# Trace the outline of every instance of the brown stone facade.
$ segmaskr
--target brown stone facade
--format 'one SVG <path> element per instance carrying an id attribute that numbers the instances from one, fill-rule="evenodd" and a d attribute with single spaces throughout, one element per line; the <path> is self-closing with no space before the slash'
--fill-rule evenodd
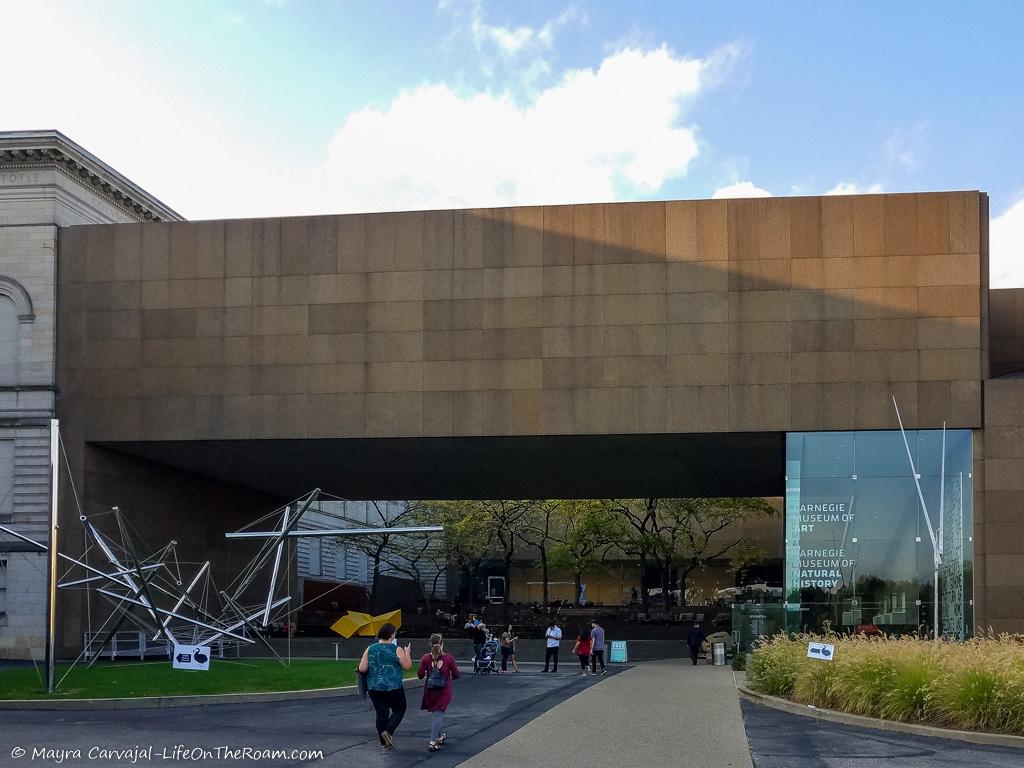
<path id="1" fill-rule="evenodd" d="M 66 406 L 84 414 L 85 440 L 132 440 L 667 433 L 894 428 L 890 394 L 896 394 L 909 426 L 981 427 L 981 380 L 987 368 L 987 280 L 979 232 L 983 194 L 961 192 L 843 197 L 664 202 L 68 228 L 61 233 L 61 366 Z"/>
<path id="2" fill-rule="evenodd" d="M 975 429 L 975 606 L 978 626 L 1024 630 L 1019 578 L 1024 560 L 1021 520 L 1021 397 L 1012 381 L 990 381 L 987 196 L 978 192 L 937 193 L 636 203 L 80 227 L 61 229 L 59 251 L 58 381 L 72 464 L 87 499 L 108 501 L 113 480 L 101 494 L 86 476 L 114 460 L 89 443 L 527 437 L 771 432 L 897 428 L 891 397 L 897 397 L 906 427 Z M 993 327 L 1006 327 L 1003 298 L 993 298 Z M 175 498 L 172 480 L 162 479 L 163 499 Z"/>

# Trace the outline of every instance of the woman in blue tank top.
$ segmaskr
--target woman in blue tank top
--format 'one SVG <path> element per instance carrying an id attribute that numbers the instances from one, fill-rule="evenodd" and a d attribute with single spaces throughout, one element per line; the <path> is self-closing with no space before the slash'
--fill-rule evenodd
<path id="1" fill-rule="evenodd" d="M 378 641 L 366 649 L 359 663 L 358 670 L 367 675 L 367 689 L 376 713 L 376 726 L 382 750 L 387 751 L 393 748 L 393 735 L 404 716 L 406 709 L 406 698 L 403 683 L 403 671 L 412 668 L 411 647 L 408 643 L 404 648 L 397 647 L 396 630 L 394 624 L 386 623 L 378 631 Z"/>

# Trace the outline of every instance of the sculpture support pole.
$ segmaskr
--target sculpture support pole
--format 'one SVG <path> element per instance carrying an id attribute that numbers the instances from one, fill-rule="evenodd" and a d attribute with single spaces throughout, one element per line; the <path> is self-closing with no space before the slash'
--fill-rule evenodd
<path id="1" fill-rule="evenodd" d="M 55 637 L 57 580 L 58 524 L 59 429 L 58 420 L 50 419 L 50 469 L 51 479 L 50 529 L 48 547 L 47 590 L 46 650 L 46 676 L 47 692 L 52 694 L 54 690 L 55 674 Z"/>

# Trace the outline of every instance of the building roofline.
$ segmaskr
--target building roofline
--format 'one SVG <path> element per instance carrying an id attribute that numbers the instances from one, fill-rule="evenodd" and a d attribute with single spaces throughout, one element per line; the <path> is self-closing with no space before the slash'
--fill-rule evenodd
<path id="1" fill-rule="evenodd" d="M 81 184 L 142 221 L 181 221 L 184 217 L 57 130 L 33 130 L 29 131 L 0 131 L 0 167 L 28 167 L 53 166 Z"/>

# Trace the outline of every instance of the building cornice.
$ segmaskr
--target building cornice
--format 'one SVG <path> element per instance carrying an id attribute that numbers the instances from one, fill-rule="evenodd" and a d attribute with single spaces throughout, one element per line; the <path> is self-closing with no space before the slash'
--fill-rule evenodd
<path id="1" fill-rule="evenodd" d="M 59 132 L 49 131 L 12 131 L 0 132 L 0 169 L 53 169 L 86 188 L 126 214 L 139 221 L 175 221 L 185 219 L 181 215 Z"/>

